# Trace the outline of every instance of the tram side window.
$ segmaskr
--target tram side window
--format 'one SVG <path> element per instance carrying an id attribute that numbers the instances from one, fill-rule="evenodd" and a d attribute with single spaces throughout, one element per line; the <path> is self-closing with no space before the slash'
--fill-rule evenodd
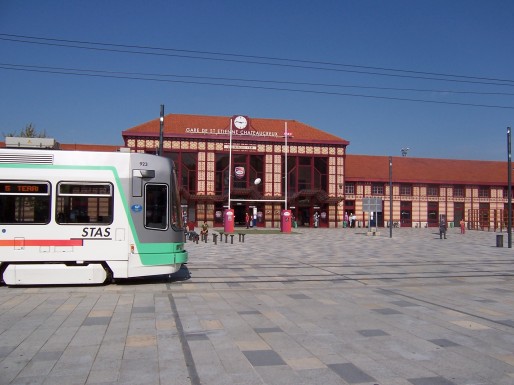
<path id="1" fill-rule="evenodd" d="M 102 224 L 111 224 L 113 220 L 113 205 L 114 201 L 113 194 L 113 187 L 111 183 L 69 182 L 60 182 L 57 187 L 56 220 L 58 224 L 87 224 L 91 223 Z"/>
<path id="2" fill-rule="evenodd" d="M 166 230 L 168 225 L 168 186 L 164 184 L 157 184 L 149 183 L 145 185 L 145 227 L 151 229 Z"/>
<path id="3" fill-rule="evenodd" d="M 0 224 L 49 224 L 51 215 L 50 192 L 51 191 L 49 182 L 29 182 L 18 181 L 14 182 L 0 182 Z"/>

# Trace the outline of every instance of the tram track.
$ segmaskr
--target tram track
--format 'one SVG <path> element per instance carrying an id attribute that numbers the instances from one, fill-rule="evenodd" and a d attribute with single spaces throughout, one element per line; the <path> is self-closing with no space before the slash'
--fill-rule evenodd
<path id="1" fill-rule="evenodd" d="M 478 278 L 509 278 L 514 277 L 514 271 L 475 268 L 472 270 L 465 270 L 450 272 L 443 272 L 435 270 L 410 272 L 362 272 L 358 271 L 352 272 L 339 273 L 317 266 L 310 268 L 323 271 L 323 274 L 311 273 L 313 274 L 293 274 L 290 270 L 299 269 L 303 270 L 307 267 L 290 267 L 287 274 L 265 274 L 261 276 L 257 276 L 253 274 L 241 274 L 237 276 L 226 276 L 227 270 L 241 271 L 240 268 L 227 269 L 223 268 L 214 268 L 212 266 L 206 269 L 194 268 L 189 271 L 191 276 L 190 280 L 183 281 L 183 284 L 194 283 L 223 283 L 227 284 L 276 283 L 343 281 L 351 281 L 363 283 L 371 281 L 388 281 L 393 282 L 413 280 L 420 280 Z M 280 267 L 274 266 L 269 269 L 283 269 L 284 266 Z M 266 271 L 266 267 L 260 265 L 259 269 Z M 221 274 L 215 274 L 218 270 Z"/>

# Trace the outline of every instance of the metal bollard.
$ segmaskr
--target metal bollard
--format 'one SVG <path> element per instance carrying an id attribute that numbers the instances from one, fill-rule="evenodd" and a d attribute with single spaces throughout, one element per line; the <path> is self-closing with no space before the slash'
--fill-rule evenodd
<path id="1" fill-rule="evenodd" d="M 219 235 L 215 234 L 211 234 L 213 235 L 213 242 L 216 246 L 217 244 L 217 236 Z"/>
<path id="2" fill-rule="evenodd" d="M 502 247 L 503 249 L 503 235 L 501 234 L 497 234 L 496 237 L 496 247 Z"/>
<path id="3" fill-rule="evenodd" d="M 239 242 L 243 242 L 244 244 L 244 238 L 245 234 L 243 233 L 239 233 Z"/>
<path id="4" fill-rule="evenodd" d="M 228 234 L 225 233 L 225 243 L 229 242 L 228 241 Z"/>
<path id="5" fill-rule="evenodd" d="M 231 238 L 231 244 L 233 244 L 233 240 L 234 234 L 230 234 Z"/>

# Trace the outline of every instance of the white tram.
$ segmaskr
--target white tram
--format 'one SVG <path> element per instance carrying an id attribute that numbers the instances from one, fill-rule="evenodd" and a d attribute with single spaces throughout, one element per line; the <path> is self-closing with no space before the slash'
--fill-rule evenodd
<path id="1" fill-rule="evenodd" d="M 174 164 L 171 160 L 153 155 L 125 152 L 94 152 L 0 148 L 0 279 L 9 285 L 52 284 L 88 284 L 108 282 L 113 279 L 176 273 L 188 259 L 188 254 L 184 249 L 184 232 Z"/>

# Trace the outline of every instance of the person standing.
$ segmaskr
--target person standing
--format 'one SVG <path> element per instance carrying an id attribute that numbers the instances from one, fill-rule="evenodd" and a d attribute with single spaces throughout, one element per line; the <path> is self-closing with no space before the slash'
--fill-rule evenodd
<path id="1" fill-rule="evenodd" d="M 462 218 L 460 222 L 460 226 L 461 234 L 464 234 L 465 232 L 465 222 L 463 218 Z"/>
<path id="2" fill-rule="evenodd" d="M 246 227 L 248 230 L 250 223 L 250 216 L 248 212 L 245 213 L 245 219 Z"/>
<path id="3" fill-rule="evenodd" d="M 342 226 L 347 227 L 349 226 L 349 217 L 347 212 L 345 212 L 344 217 L 344 225 Z"/>
<path id="4" fill-rule="evenodd" d="M 319 224 L 319 213 L 316 211 L 314 215 L 314 227 L 317 228 L 318 228 Z"/>
<path id="5" fill-rule="evenodd" d="M 207 241 L 208 231 L 209 227 L 206 221 L 205 223 L 205 220 L 201 228 L 201 237 L 202 241 Z"/>
<path id="6" fill-rule="evenodd" d="M 440 239 L 443 239 L 443 235 L 445 240 L 446 238 L 446 221 L 443 219 L 442 218 L 439 225 L 439 229 Z"/>

